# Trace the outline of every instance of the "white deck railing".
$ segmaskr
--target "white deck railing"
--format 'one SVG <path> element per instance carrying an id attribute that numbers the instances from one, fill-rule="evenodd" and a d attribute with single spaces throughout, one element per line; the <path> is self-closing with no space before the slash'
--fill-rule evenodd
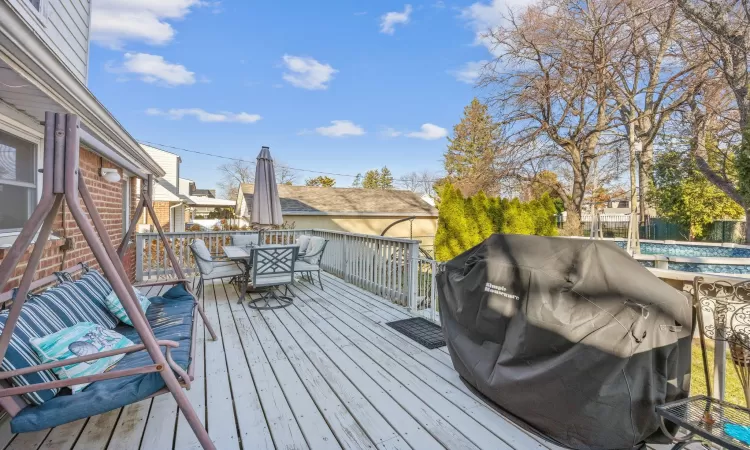
<path id="1" fill-rule="evenodd" d="M 317 229 L 266 230 L 261 233 L 262 242 L 273 244 L 293 243 L 301 234 L 322 237 L 329 240 L 321 262 L 321 268 L 345 281 L 403 306 L 407 306 L 433 320 L 437 319 L 437 301 L 434 277 L 438 265 L 432 260 L 419 258 L 419 240 L 386 237 Z M 188 246 L 195 239 L 203 239 L 212 254 L 222 255 L 224 245 L 230 245 L 232 235 L 258 234 L 251 231 L 214 231 L 208 232 L 194 232 L 166 233 L 180 264 L 187 274 L 195 273 L 195 263 Z M 166 252 L 156 233 L 141 233 L 136 235 L 136 278 L 141 281 L 144 277 L 169 276 L 173 274 Z"/>

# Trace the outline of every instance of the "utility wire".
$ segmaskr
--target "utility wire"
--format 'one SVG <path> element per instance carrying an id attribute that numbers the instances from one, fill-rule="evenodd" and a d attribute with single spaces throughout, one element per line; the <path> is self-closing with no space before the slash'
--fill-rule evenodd
<path id="1" fill-rule="evenodd" d="M 255 165 L 256 161 L 247 160 L 247 159 L 219 155 L 211 153 L 194 150 L 163 144 L 151 142 L 143 140 L 139 140 L 139 142 L 149 145 L 177 150 L 224 159 L 243 162 L 250 164 Z M 356 178 L 363 175 L 359 174 L 355 175 L 349 174 L 336 173 L 297 168 L 285 166 L 288 169 L 296 171 L 327 175 Z M 404 178 L 395 178 L 392 180 L 403 182 L 412 180 Z M 425 181 L 436 182 L 441 179 L 436 179 L 424 180 L 420 179 L 419 182 Z"/>

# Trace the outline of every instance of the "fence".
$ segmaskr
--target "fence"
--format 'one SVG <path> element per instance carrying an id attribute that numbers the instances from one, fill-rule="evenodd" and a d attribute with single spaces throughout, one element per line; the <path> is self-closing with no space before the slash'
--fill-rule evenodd
<path id="1" fill-rule="evenodd" d="M 264 244 L 290 244 L 303 234 L 325 238 L 328 243 L 321 262 L 322 269 L 346 281 L 400 305 L 407 306 L 414 310 L 425 310 L 427 315 L 434 319 L 436 307 L 433 275 L 436 269 L 434 261 L 419 257 L 419 241 L 415 240 L 316 229 L 292 230 L 263 230 L 260 239 Z M 203 239 L 212 255 L 222 255 L 224 245 L 230 245 L 232 235 L 259 234 L 251 231 L 221 231 L 215 232 L 165 233 L 180 265 L 188 275 L 195 273 L 195 262 L 189 249 L 189 243 L 194 239 Z M 164 247 L 156 233 L 136 234 L 136 278 L 171 276 L 173 272 Z"/>
<path id="2" fill-rule="evenodd" d="M 660 240 L 675 240 L 688 241 L 690 234 L 686 227 L 658 218 L 648 218 L 639 225 L 639 235 L 641 239 Z M 707 242 L 745 243 L 745 221 L 726 220 L 728 221 L 715 221 L 709 226 L 705 236 L 700 240 Z M 629 215 L 623 214 L 601 214 L 599 224 L 604 238 L 627 238 L 629 225 Z M 591 215 L 585 213 L 582 217 L 581 236 L 591 236 Z M 563 228 L 564 220 L 562 215 L 558 215 L 557 223 L 559 228 Z"/>

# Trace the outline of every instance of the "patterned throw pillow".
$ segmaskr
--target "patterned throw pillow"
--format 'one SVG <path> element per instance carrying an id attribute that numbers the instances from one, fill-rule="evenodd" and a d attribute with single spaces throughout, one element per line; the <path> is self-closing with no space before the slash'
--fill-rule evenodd
<path id="1" fill-rule="evenodd" d="M 84 322 L 43 337 L 31 339 L 30 343 L 43 363 L 49 363 L 116 349 L 132 346 L 133 342 L 120 334 L 96 324 L 89 322 Z M 86 362 L 78 363 L 51 369 L 59 379 L 64 380 L 84 376 L 104 373 L 126 355 L 120 354 Z M 73 393 L 79 392 L 90 383 L 69 386 Z"/>
<path id="2" fill-rule="evenodd" d="M 107 295 L 104 302 L 111 313 L 124 323 L 133 327 L 132 323 L 114 290 Z M 151 303 L 149 299 L 137 289 L 133 288 L 141 308 L 145 313 Z"/>

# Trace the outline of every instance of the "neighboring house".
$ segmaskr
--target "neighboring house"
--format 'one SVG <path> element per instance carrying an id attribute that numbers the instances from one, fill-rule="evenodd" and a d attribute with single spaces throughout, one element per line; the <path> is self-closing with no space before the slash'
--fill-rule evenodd
<path id="1" fill-rule="evenodd" d="M 158 219 L 166 231 L 177 232 L 185 231 L 186 201 L 180 194 L 180 168 L 181 158 L 177 154 L 146 145 L 141 145 L 145 150 L 160 166 L 166 174 L 156 180 L 153 192 L 153 205 Z M 151 224 L 151 217 L 143 217 L 143 224 Z"/>
<path id="2" fill-rule="evenodd" d="M 217 208 L 220 210 L 227 210 L 230 216 L 232 215 L 236 201 L 216 198 L 214 189 L 198 189 L 194 181 L 188 179 L 180 178 L 180 193 L 188 197 L 187 204 L 187 212 L 186 221 L 192 222 L 198 219 L 208 219 L 211 214 L 216 212 Z"/>
<path id="3" fill-rule="evenodd" d="M 336 188 L 278 185 L 281 201 L 282 213 L 286 222 L 293 223 L 296 229 L 312 228 L 336 230 L 364 234 L 379 235 L 394 221 L 414 216 L 414 221 L 407 221 L 396 225 L 387 232 L 387 236 L 420 239 L 424 246 L 432 246 L 437 227 L 438 212 L 435 207 L 423 200 L 418 194 L 403 190 L 382 190 L 355 188 Z M 243 184 L 239 192 L 235 208 L 236 215 L 250 219 L 254 184 Z"/>
<path id="4" fill-rule="evenodd" d="M 140 190 L 140 181 L 130 177 L 129 169 L 162 177 L 165 173 L 86 87 L 88 68 L 91 5 L 90 1 L 38 0 L 0 0 L 0 261 L 28 219 L 41 194 L 41 156 L 44 143 L 43 123 L 45 111 L 74 114 L 81 118 L 81 140 L 80 169 L 113 241 L 118 243 L 133 214 Z M 81 262 L 96 266 L 92 253 L 64 206 L 52 230 L 56 237 L 47 244 L 37 277 L 42 277 Z M 101 168 L 116 168 L 122 177 L 121 181 L 113 183 L 105 181 L 101 174 Z M 134 276 L 134 250 L 132 246 L 125 266 Z M 20 263 L 9 287 L 15 286 L 25 265 Z M 104 157 L 105 147 L 114 151 L 113 162 Z"/>

